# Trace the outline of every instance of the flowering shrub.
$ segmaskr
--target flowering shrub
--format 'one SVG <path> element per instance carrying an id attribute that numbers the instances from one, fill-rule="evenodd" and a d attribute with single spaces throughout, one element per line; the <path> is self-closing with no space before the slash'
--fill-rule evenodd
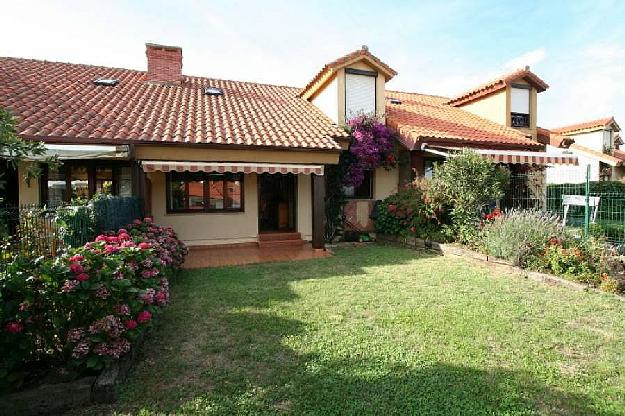
<path id="1" fill-rule="evenodd" d="M 394 141 L 392 132 L 385 124 L 381 122 L 375 117 L 362 115 L 351 119 L 347 121 L 347 128 L 353 139 L 349 149 L 350 161 L 344 173 L 343 180 L 343 185 L 357 187 L 361 185 L 364 179 L 364 172 L 381 166 L 389 168 L 396 166 L 397 161 L 394 150 Z"/>
<path id="2" fill-rule="evenodd" d="M 187 249 L 170 227 L 158 227 L 147 217 L 113 233 L 98 236 L 95 240 L 62 256 L 33 265 L 17 263 L 1 277 L 0 291 L 4 307 L 1 315 L 3 334 L 0 344 L 0 389 L 6 388 L 27 376 L 29 367 L 44 360 L 53 360 L 68 363 L 70 369 L 78 373 L 102 368 L 130 350 L 132 342 L 152 324 L 153 319 L 169 301 L 169 285 L 167 277 L 182 264 Z M 16 351 L 13 345 L 21 345 Z"/>
<path id="3" fill-rule="evenodd" d="M 396 193 L 383 200 L 378 206 L 377 213 L 375 220 L 376 231 L 384 234 L 410 236 L 445 241 L 449 237 L 444 233 L 447 228 L 444 224 L 444 210 L 430 196 L 427 182 L 417 182 L 402 188 Z"/>
<path id="4" fill-rule="evenodd" d="M 604 254 L 607 254 L 604 242 L 594 238 L 589 238 L 585 240 L 577 240 L 568 238 L 562 239 L 551 238 L 548 243 L 543 255 L 539 260 L 542 260 L 542 264 L 543 268 L 555 274 L 565 276 L 577 281 L 589 284 L 593 286 L 598 286 L 604 281 L 609 280 L 602 265 Z"/>

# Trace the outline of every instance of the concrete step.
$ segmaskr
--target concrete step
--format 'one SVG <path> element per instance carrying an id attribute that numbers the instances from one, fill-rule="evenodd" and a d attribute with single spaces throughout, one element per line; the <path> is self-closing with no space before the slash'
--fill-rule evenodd
<path id="1" fill-rule="evenodd" d="M 258 242 L 278 241 L 295 240 L 301 240 L 301 234 L 298 232 L 272 232 L 270 233 L 259 233 L 258 238 Z"/>
<path id="2" fill-rule="evenodd" d="M 273 248 L 286 247 L 300 247 L 305 244 L 305 241 L 300 239 L 292 239 L 288 240 L 281 240 L 259 241 L 257 245 L 261 248 L 268 248 L 275 247 Z"/>

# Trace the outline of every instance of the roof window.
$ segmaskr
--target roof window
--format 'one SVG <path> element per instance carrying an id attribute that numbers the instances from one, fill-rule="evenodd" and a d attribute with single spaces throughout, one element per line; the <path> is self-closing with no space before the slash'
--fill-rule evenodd
<path id="1" fill-rule="evenodd" d="M 103 86 L 115 86 L 120 83 L 118 79 L 106 78 L 99 78 L 94 81 L 95 86 L 96 85 Z"/>
<path id="2" fill-rule="evenodd" d="M 400 105 L 402 103 L 401 100 L 400 100 L 396 98 L 390 98 L 390 102 L 391 104 Z"/>
<path id="3" fill-rule="evenodd" d="M 210 86 L 208 86 L 204 88 L 204 93 L 205 95 L 214 96 L 222 96 L 224 93 L 223 89 L 222 89 L 218 87 Z"/>

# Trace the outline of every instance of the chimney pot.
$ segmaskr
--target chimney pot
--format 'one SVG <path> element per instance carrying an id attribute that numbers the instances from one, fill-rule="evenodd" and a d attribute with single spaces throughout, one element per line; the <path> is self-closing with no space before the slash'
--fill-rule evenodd
<path id="1" fill-rule="evenodd" d="M 150 82 L 170 83 L 179 84 L 182 79 L 182 48 L 175 46 L 169 46 L 150 43 L 146 43 L 146 53 L 148 64 L 146 80 Z"/>

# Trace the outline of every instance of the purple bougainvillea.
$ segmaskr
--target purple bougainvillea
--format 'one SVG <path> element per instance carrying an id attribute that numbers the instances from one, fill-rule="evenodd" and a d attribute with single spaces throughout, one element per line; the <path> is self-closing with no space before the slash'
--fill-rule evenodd
<path id="1" fill-rule="evenodd" d="M 390 129 L 376 118 L 372 116 L 366 116 L 362 115 L 351 119 L 347 122 L 347 128 L 352 136 L 352 142 L 350 146 L 349 151 L 351 158 L 343 179 L 344 186 L 357 186 L 361 185 L 364 179 L 364 172 L 381 166 L 390 168 L 396 166 L 396 157 L 394 151 L 394 136 Z"/>

